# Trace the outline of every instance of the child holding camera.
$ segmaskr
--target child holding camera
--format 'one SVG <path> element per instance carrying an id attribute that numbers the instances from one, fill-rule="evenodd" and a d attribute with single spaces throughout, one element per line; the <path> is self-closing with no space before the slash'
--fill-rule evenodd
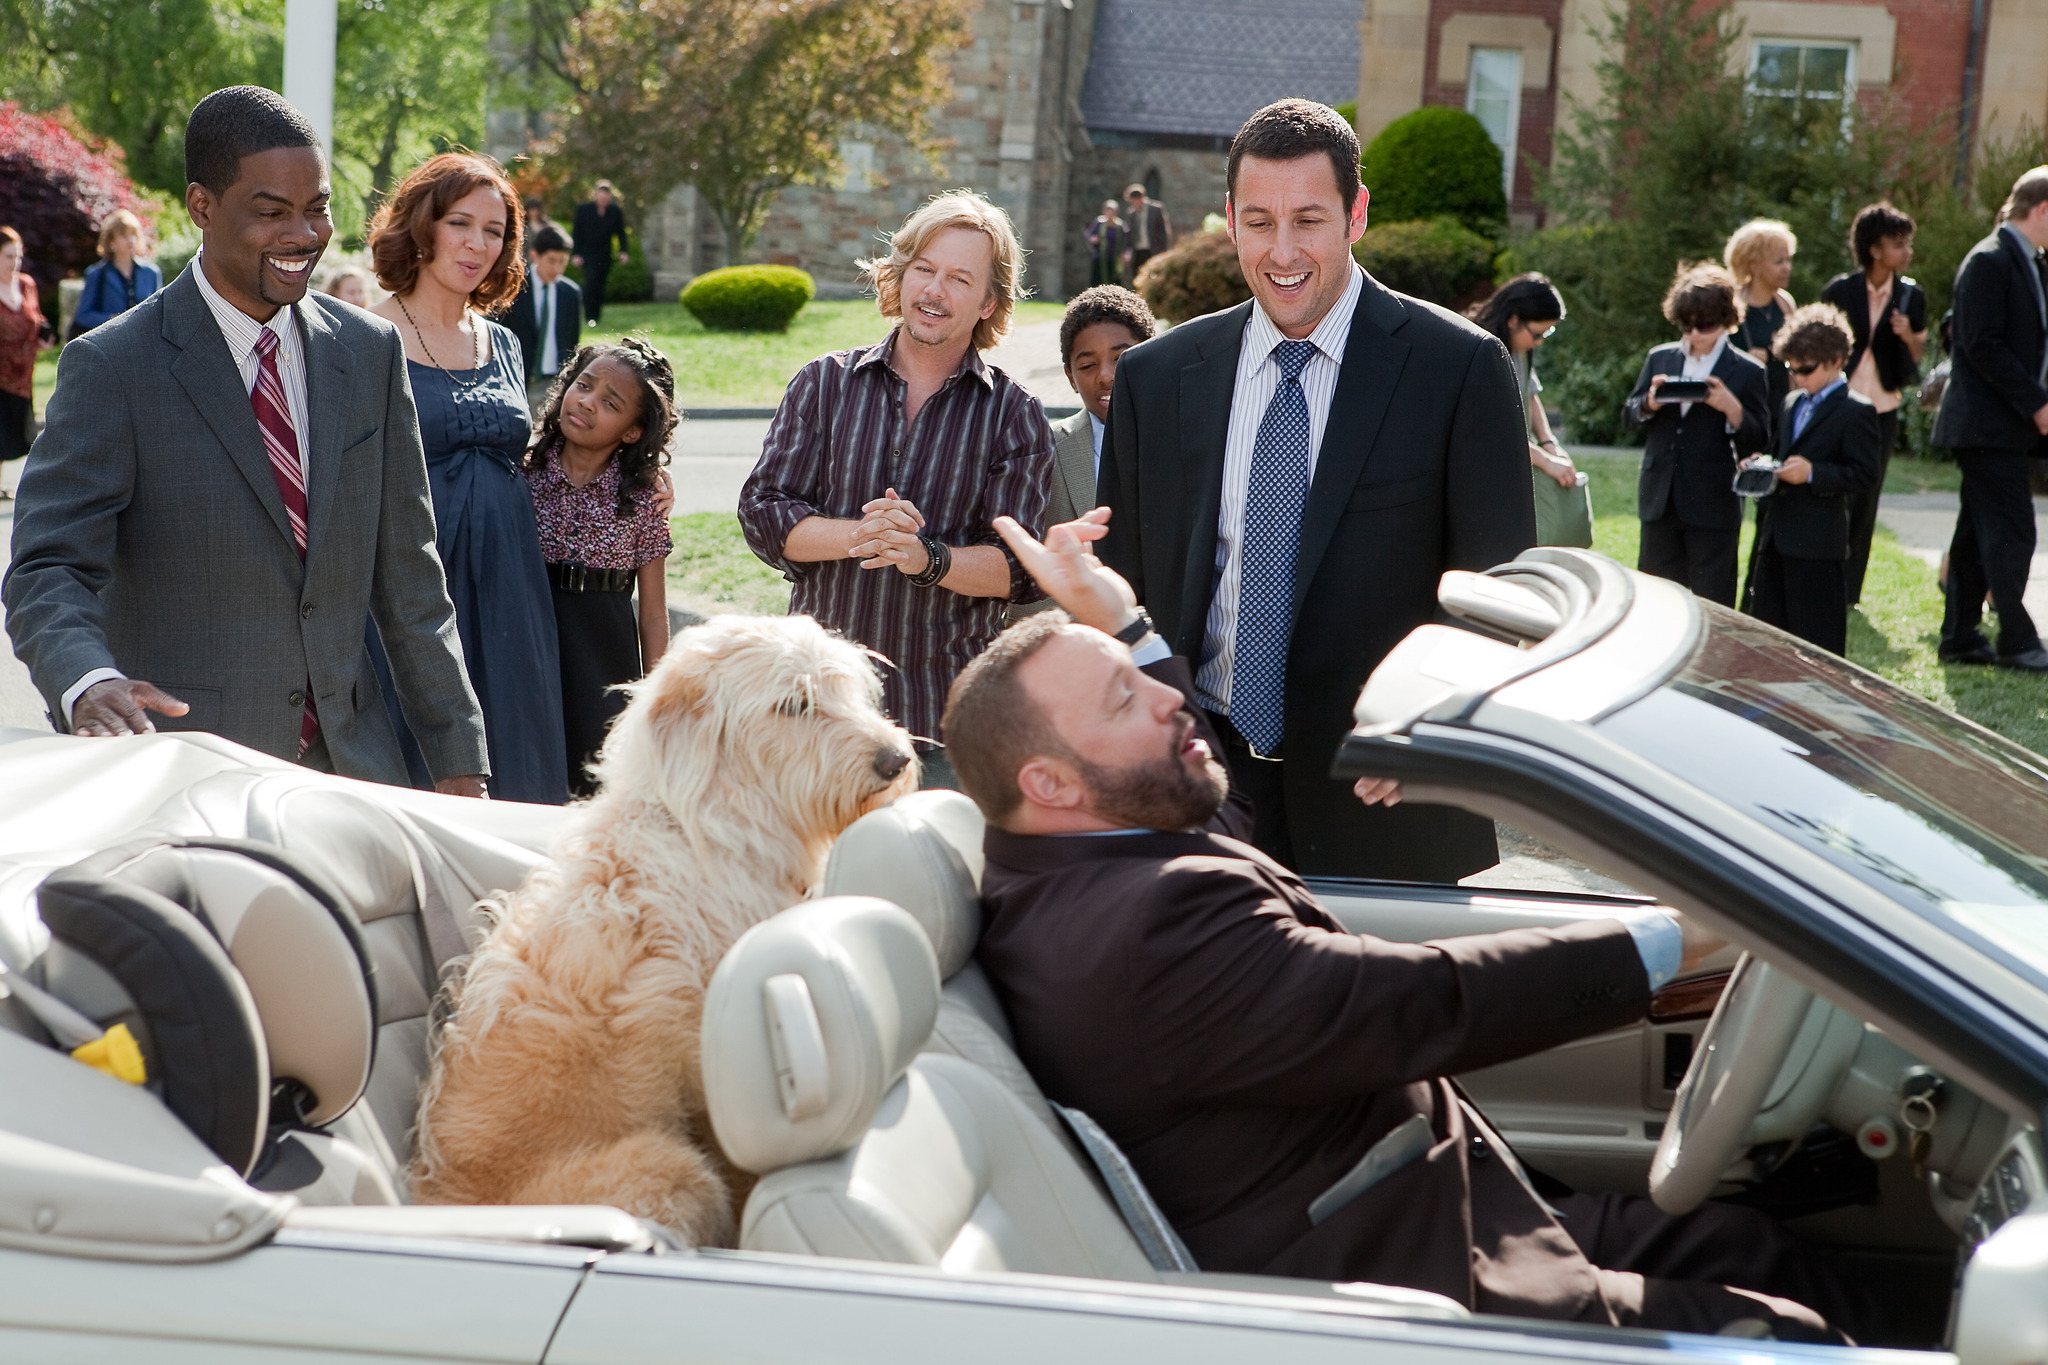
<path id="1" fill-rule="evenodd" d="M 1793 386 L 1777 422 L 1775 490 L 1758 502 L 1759 518 L 1745 593 L 1745 609 L 1758 618 L 1838 655 L 1846 653 L 1846 577 L 1851 548 L 1851 511 L 1855 497 L 1876 488 L 1883 471 L 1884 435 L 1877 410 L 1868 398 L 1850 388 L 1842 373 L 1855 344 L 1848 318 L 1832 304 L 1814 304 L 1795 310 L 1773 340 L 1773 351 L 1786 366 Z"/>
<path id="2" fill-rule="evenodd" d="M 1770 427 L 1765 366 L 1730 343 L 1730 333 L 1742 319 L 1734 277 L 1718 264 L 1682 265 L 1663 303 L 1663 315 L 1682 332 L 1682 340 L 1651 349 L 1624 411 L 1628 425 L 1648 428 L 1639 481 L 1640 544 L 1638 570 L 1687 585 L 1696 595 L 1734 607 L 1742 504 L 1731 485 L 1738 461 L 1766 447 Z"/>

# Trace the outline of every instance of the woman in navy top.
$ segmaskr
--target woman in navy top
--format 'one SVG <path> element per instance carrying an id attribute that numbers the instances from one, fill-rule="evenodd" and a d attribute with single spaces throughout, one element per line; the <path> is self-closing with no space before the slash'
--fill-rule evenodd
<path id="1" fill-rule="evenodd" d="M 144 250 L 145 234 L 139 218 L 127 209 L 116 209 L 101 226 L 98 247 L 101 259 L 87 270 L 79 305 L 73 319 L 72 336 L 80 335 L 130 309 L 160 289 L 161 272 L 136 258 Z"/>

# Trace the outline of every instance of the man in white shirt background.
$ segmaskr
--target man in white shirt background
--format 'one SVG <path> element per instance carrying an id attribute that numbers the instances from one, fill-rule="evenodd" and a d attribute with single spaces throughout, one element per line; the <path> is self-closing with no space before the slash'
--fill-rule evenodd
<path id="1" fill-rule="evenodd" d="M 503 319 L 522 345 L 529 402 L 537 414 L 557 375 L 579 349 L 582 320 L 582 294 L 577 284 L 563 275 L 570 261 L 570 243 L 566 236 L 550 223 L 536 230 L 529 245 L 530 265 L 523 287 Z"/>

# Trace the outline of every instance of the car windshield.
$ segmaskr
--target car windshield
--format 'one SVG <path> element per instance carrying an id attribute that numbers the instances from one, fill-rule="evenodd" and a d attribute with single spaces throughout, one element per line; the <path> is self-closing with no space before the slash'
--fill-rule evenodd
<path id="1" fill-rule="evenodd" d="M 1703 603 L 1708 630 L 1691 660 L 1670 683 L 1598 724 L 1599 732 L 1796 840 L 1905 905 L 1936 919 L 2048 987 L 2048 781 L 2048 761 L 1861 670 L 1723 608 Z"/>

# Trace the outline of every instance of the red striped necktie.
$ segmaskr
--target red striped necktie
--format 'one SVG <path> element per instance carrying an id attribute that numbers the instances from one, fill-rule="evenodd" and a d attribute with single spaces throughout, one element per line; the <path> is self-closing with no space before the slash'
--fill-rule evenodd
<path id="1" fill-rule="evenodd" d="M 256 348 L 260 358 L 258 379 L 251 393 L 252 406 L 263 437 L 276 485 L 284 503 L 298 556 L 304 561 L 308 542 L 306 481 L 300 451 L 277 358 L 279 338 L 267 325 L 259 331 Z M 298 754 L 303 757 L 320 727 L 309 686 L 303 711 Z"/>

